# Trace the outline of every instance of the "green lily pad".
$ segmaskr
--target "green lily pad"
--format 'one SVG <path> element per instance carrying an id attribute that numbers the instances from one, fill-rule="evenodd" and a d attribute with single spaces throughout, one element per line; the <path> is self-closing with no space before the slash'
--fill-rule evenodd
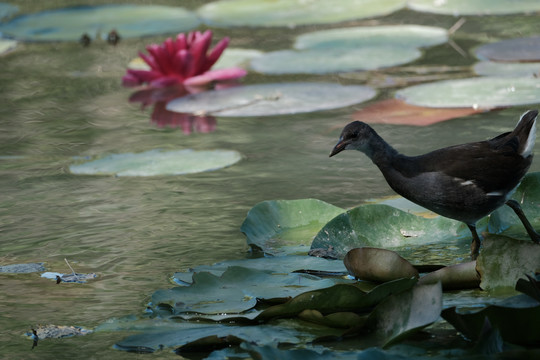
<path id="1" fill-rule="evenodd" d="M 140 153 L 133 153 L 115 154 L 80 164 L 70 166 L 70 172 L 79 175 L 104 175 L 127 176 L 149 176 L 189 174 L 215 170 L 230 166 L 241 160 L 241 156 L 238 152 L 230 150 L 218 150 L 196 151 L 188 149 L 183 150 L 165 151 L 156 149 Z"/>
<path id="2" fill-rule="evenodd" d="M 236 266 L 257 270 L 263 270 L 281 273 L 290 273 L 302 270 L 310 270 L 329 273 L 339 273 L 346 274 L 346 268 L 341 260 L 331 260 L 318 257 L 308 256 L 277 256 L 275 257 L 266 257 L 251 259 L 234 260 L 217 263 L 213 265 L 204 265 L 198 266 L 186 272 L 178 272 L 173 275 L 173 280 L 179 284 L 184 285 L 192 283 L 192 278 L 194 273 L 203 272 L 208 272 L 216 276 L 221 276 L 229 267 Z"/>
<path id="3" fill-rule="evenodd" d="M 337 216 L 325 225 L 317 235 L 313 241 L 311 248 L 325 248 L 332 247 L 338 257 L 343 257 L 350 249 L 368 246 L 380 248 L 391 248 L 422 245 L 439 242 L 454 242 L 458 239 L 470 238 L 470 232 L 464 224 L 440 216 L 430 219 L 415 215 L 386 205 L 369 204 L 357 207 Z"/>
<path id="4" fill-rule="evenodd" d="M 11 51 L 17 46 L 17 41 L 13 40 L 5 39 L 0 39 L 0 55 Z"/>
<path id="5" fill-rule="evenodd" d="M 540 63 L 501 63 L 488 61 L 477 62 L 473 67 L 473 71 L 477 74 L 482 76 L 515 77 L 540 77 Z"/>
<path id="6" fill-rule="evenodd" d="M 269 320 L 275 318 L 290 317 L 298 315 L 303 311 L 309 309 L 318 311 L 322 314 L 351 311 L 356 312 L 365 312 L 375 305 L 379 303 L 391 294 L 401 292 L 411 288 L 416 283 L 416 279 L 411 278 L 409 279 L 400 279 L 384 283 L 374 288 L 369 292 L 364 292 L 354 284 L 338 284 L 331 287 L 302 293 L 283 304 L 278 304 L 266 309 L 256 317 L 257 320 Z"/>
<path id="7" fill-rule="evenodd" d="M 158 290 L 152 296 L 152 304 L 159 307 L 168 306 L 172 313 L 176 314 L 187 313 L 212 314 L 238 314 L 253 308 L 256 304 L 258 299 L 281 299 L 295 296 L 303 292 L 326 287 L 333 285 L 335 281 L 298 273 L 277 273 L 270 270 L 258 270 L 237 266 L 231 266 L 219 277 L 207 272 L 194 273 L 193 282 L 190 286 L 181 286 L 166 290 Z"/>
<path id="8" fill-rule="evenodd" d="M 540 271 L 540 245 L 536 244 L 531 241 L 519 240 L 500 236 L 490 235 L 483 240 L 483 247 L 477 260 L 477 270 L 481 276 L 481 280 L 480 287 L 485 290 L 489 290 L 497 288 L 506 287 L 514 288 L 517 281 L 526 274 L 533 274 Z"/>
<path id="9" fill-rule="evenodd" d="M 244 67 L 248 67 L 251 59 L 258 57 L 264 54 L 262 51 L 254 49 L 235 48 L 231 48 L 227 47 L 220 57 L 218 61 L 213 65 L 212 69 L 219 69 L 240 66 Z"/>
<path id="10" fill-rule="evenodd" d="M 265 253 L 275 254 L 283 253 L 288 246 L 309 245 L 316 234 L 327 222 L 345 210 L 316 199 L 304 199 L 300 200 L 284 200 L 264 201 L 255 205 L 248 213 L 240 229 L 246 235 L 249 246 L 262 249 Z"/>
<path id="11" fill-rule="evenodd" d="M 413 86 L 398 91 L 395 96 L 402 99 L 411 105 L 430 107 L 471 107 L 477 109 L 491 109 L 500 107 L 533 104 L 540 103 L 540 80 L 533 78 L 484 77 L 441 81 Z"/>
<path id="12" fill-rule="evenodd" d="M 384 282 L 403 278 L 418 277 L 418 271 L 406 260 L 393 251 L 376 248 L 364 247 L 350 250 L 346 255 L 344 259 L 345 266 L 351 275 L 362 280 L 377 282 Z"/>
<path id="13" fill-rule="evenodd" d="M 388 46 L 407 47 L 414 48 L 432 46 L 444 43 L 448 40 L 448 30 L 437 27 L 414 25 L 390 25 L 388 26 L 370 26 L 339 28 L 306 33 L 297 37 L 294 46 L 297 49 L 325 49 L 338 47 L 345 48 L 354 48 L 378 46 Z"/>
<path id="14" fill-rule="evenodd" d="M 338 6 L 330 2 L 322 0 L 303 1 L 299 0 L 292 1 L 286 0 L 224 0 L 208 3 L 198 9 L 198 13 L 206 24 L 214 26 L 285 26 L 290 27 L 300 25 L 333 23 L 386 15 L 405 7 L 406 0 L 352 0 Z"/>
<path id="15" fill-rule="evenodd" d="M 382 347 L 386 347 L 413 333 L 418 331 L 438 320 L 442 309 L 442 288 L 440 283 L 425 285 L 417 285 L 410 289 L 390 296 L 378 305 L 369 316 L 364 326 L 365 331 L 369 329 L 370 335 L 378 340 Z"/>
<path id="16" fill-rule="evenodd" d="M 271 345 L 275 346 L 280 343 L 299 343 L 302 333 L 294 329 L 281 326 L 264 325 L 252 326 L 228 326 L 221 324 L 211 324 L 213 325 L 190 323 L 183 323 L 169 324 L 165 323 L 165 327 L 154 322 L 148 322 L 149 328 L 142 333 L 130 336 L 116 343 L 115 347 L 120 350 L 151 353 L 163 348 L 168 348 L 185 345 L 210 336 L 216 336 L 220 338 L 224 338 L 228 336 L 234 336 L 248 342 L 252 342 L 262 345 Z"/>
<path id="17" fill-rule="evenodd" d="M 465 336 L 472 340 L 477 340 L 487 319 L 492 327 L 497 329 L 504 340 L 512 343 L 526 345 L 537 345 L 540 340 L 540 322 L 532 319 L 540 319 L 540 303 L 536 300 L 526 295 L 519 295 L 504 300 L 495 305 L 490 305 L 479 310 L 478 308 L 468 309 L 464 309 L 453 307 L 443 310 L 441 316 Z"/>
<path id="18" fill-rule="evenodd" d="M 503 62 L 536 62 L 540 61 L 540 37 L 529 37 L 527 38 L 516 38 L 483 45 L 477 48 L 475 52 L 476 55 L 479 59 Z"/>
<path id="19" fill-rule="evenodd" d="M 297 83 L 282 83 L 242 86 L 216 91 L 208 91 L 183 97 L 170 101 L 167 105 L 167 110 L 182 113 L 209 114 L 220 116 L 266 116 L 301 113 L 338 108 L 353 105 L 374 98 L 376 91 L 366 86 L 352 85 L 346 86 L 330 83 L 319 83 L 299 82 Z"/>
<path id="20" fill-rule="evenodd" d="M 93 39 L 99 35 L 106 36 L 111 30 L 115 29 L 121 37 L 126 38 L 168 33 L 175 33 L 190 30 L 199 25 L 199 19 L 191 12 L 180 7 L 175 7 L 151 5 L 144 6 L 130 5 L 103 5 L 99 6 L 81 6 L 51 10 L 16 17 L 9 22 L 0 25 L 0 31 L 13 36 L 17 39 L 31 41 L 77 41 L 85 33 Z"/>
<path id="21" fill-rule="evenodd" d="M 286 50 L 271 52 L 265 54 L 259 57 L 252 59 L 251 64 L 252 69 L 261 73 L 268 74 L 291 74 L 295 73 L 318 74 L 345 72 L 350 72 L 360 70 L 374 70 L 380 68 L 400 65 L 417 59 L 421 56 L 421 52 L 417 49 L 413 47 L 385 46 L 370 46 L 355 49 L 336 47 L 302 50 Z"/>
<path id="22" fill-rule="evenodd" d="M 535 0 L 522 0 L 518 1 L 510 0 L 446 0 L 442 1 L 426 0 L 408 0 L 408 7 L 417 11 L 458 16 L 463 15 L 498 15 L 535 12 L 540 10 L 540 3 Z"/>

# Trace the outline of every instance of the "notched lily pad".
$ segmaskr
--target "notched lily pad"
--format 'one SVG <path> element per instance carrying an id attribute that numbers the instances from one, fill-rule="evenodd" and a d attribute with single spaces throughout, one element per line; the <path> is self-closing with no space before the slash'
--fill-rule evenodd
<path id="1" fill-rule="evenodd" d="M 325 225 L 313 240 L 311 248 L 327 248 L 332 247 L 339 257 L 343 257 L 350 249 L 362 247 L 393 248 L 407 246 L 423 245 L 431 243 L 444 242 L 450 242 L 470 237 L 470 232 L 463 224 L 440 216 L 429 219 L 399 210 L 387 205 L 370 204 L 357 207 L 337 216 Z"/>
<path id="2" fill-rule="evenodd" d="M 410 125 L 415 126 L 425 126 L 444 121 L 467 116 L 477 113 L 483 112 L 483 110 L 475 109 L 471 107 L 465 108 L 436 108 L 411 105 L 399 99 L 385 99 L 371 104 L 361 109 L 353 114 L 353 119 L 374 124 L 380 123 L 385 124 Z"/>
<path id="3" fill-rule="evenodd" d="M 215 170 L 230 166 L 241 160 L 241 156 L 238 152 L 231 150 L 216 150 L 196 151 L 191 149 L 166 151 L 157 149 L 139 153 L 133 153 L 115 154 L 80 164 L 70 166 L 70 172 L 79 175 L 104 175 L 127 176 L 145 176 L 178 175 L 189 174 Z"/>
<path id="4" fill-rule="evenodd" d="M 535 12 L 540 10 L 540 3 L 535 0 L 522 0 L 518 1 L 508 0 L 446 0 L 442 1 L 426 0 L 408 0 L 408 7 L 414 10 L 418 11 L 458 16 L 461 15 L 498 15 Z"/>
<path id="5" fill-rule="evenodd" d="M 198 26 L 200 20 L 191 12 L 179 7 L 175 7 L 151 5 L 142 6 L 134 5 L 102 5 L 100 6 L 81 6 L 49 10 L 17 17 L 5 24 L 0 24 L 0 31 L 13 36 L 17 39 L 31 41 L 77 41 L 84 33 L 93 38 L 106 35 L 113 29 L 117 31 L 121 37 L 127 38 L 167 33 L 175 33 L 190 30 Z"/>
<path id="6" fill-rule="evenodd" d="M 418 277 L 418 271 L 406 260 L 393 251 L 376 248 L 364 247 L 350 250 L 346 255 L 344 259 L 345 266 L 351 275 L 361 280 L 377 282 L 384 282 L 404 278 Z"/>
<path id="7" fill-rule="evenodd" d="M 346 86 L 330 83 L 283 83 L 242 86 L 215 91 L 208 91 L 183 97 L 170 101 L 167 105 L 167 110 L 181 113 L 210 114 L 218 116 L 266 116 L 301 113 L 338 108 L 353 105 L 370 99 L 375 96 L 376 91 L 366 86 L 352 85 Z"/>
<path id="8" fill-rule="evenodd" d="M 533 78 L 484 77 L 442 81 L 418 85 L 403 89 L 396 92 L 396 97 L 412 105 L 438 108 L 471 107 L 475 109 L 491 109 L 500 107 L 535 104 L 540 102 L 540 80 Z"/>
<path id="9" fill-rule="evenodd" d="M 298 25 L 334 23 L 350 20 L 367 18 L 389 14 L 404 7 L 406 0 L 352 0 L 338 6 L 330 2 L 322 0 L 303 1 L 297 0 L 293 1 L 287 0 L 224 0 L 208 3 L 198 9 L 198 13 L 206 24 L 217 26 L 285 26 L 292 27 Z"/>
<path id="10" fill-rule="evenodd" d="M 248 213 L 240 229 L 246 236 L 249 245 L 270 254 L 279 254 L 287 251 L 287 247 L 296 247 L 300 245 L 309 245 L 316 234 L 328 221 L 345 210 L 317 199 L 302 199 L 300 200 L 282 200 L 264 201 L 255 205 Z"/>
<path id="11" fill-rule="evenodd" d="M 540 62 L 540 37 L 529 37 L 527 38 L 516 38 L 483 45 L 477 48 L 475 52 L 476 56 L 480 59 L 502 62 Z"/>

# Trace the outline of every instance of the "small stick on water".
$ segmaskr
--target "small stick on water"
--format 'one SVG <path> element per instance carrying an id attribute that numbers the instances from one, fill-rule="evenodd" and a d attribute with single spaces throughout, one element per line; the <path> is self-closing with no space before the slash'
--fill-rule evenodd
<path id="1" fill-rule="evenodd" d="M 466 21 L 466 19 L 462 17 L 451 27 L 450 27 L 448 31 L 449 35 L 453 35 Z"/>
<path id="2" fill-rule="evenodd" d="M 68 266 L 71 270 L 73 275 L 76 276 L 77 276 L 74 270 L 71 266 L 66 258 L 64 258 L 65 261 Z"/>

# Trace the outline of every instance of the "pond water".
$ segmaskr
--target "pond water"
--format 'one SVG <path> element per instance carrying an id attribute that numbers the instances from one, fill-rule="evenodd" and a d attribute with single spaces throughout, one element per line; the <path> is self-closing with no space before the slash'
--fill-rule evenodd
<path id="1" fill-rule="evenodd" d="M 91 328 L 112 318 L 141 314 L 154 290 L 171 287 L 170 276 L 175 272 L 199 265 L 248 256 L 245 236 L 238 230 L 249 209 L 262 200 L 316 198 L 348 209 L 370 199 L 393 194 L 376 167 L 363 154 L 348 152 L 334 158 L 327 157 L 343 126 L 351 120 L 351 114 L 367 104 L 305 114 L 263 117 L 218 117 L 215 132 L 184 134 L 180 129 L 160 128 L 149 122 L 150 111 L 127 102 L 132 90 L 120 86 L 126 65 L 146 44 L 163 41 L 164 35 L 138 39 L 123 39 L 116 47 L 97 41 L 86 47 L 74 42 L 20 43 L 15 51 L 0 57 L 0 181 L 1 195 L 0 218 L 0 265 L 45 261 L 48 271 L 70 272 L 64 259 L 79 273 L 96 272 L 99 278 L 86 284 L 57 284 L 34 273 L 25 275 L 0 274 L 0 354 L 6 358 L 44 359 L 49 358 L 132 358 L 140 356 L 115 350 L 111 346 L 124 337 L 125 333 L 98 333 L 91 336 L 43 341 L 31 351 L 31 341 L 22 335 L 37 324 L 77 325 Z M 239 163 L 221 170 L 181 176 L 132 177 L 92 176 L 74 176 L 67 171 L 75 158 L 114 153 L 140 152 L 157 148 L 206 150 L 213 149 L 237 150 L 243 157 Z M 465 54 L 460 53 L 447 43 L 424 50 L 423 58 L 401 68 L 370 73 L 366 78 L 374 84 L 386 83 L 371 102 L 392 97 L 397 87 L 388 86 L 393 80 L 417 76 L 410 68 L 450 66 L 461 67 L 448 78 L 472 76 L 470 65 L 477 61 L 470 50 L 480 44 L 496 39 L 529 36 L 537 29 L 539 15 L 469 17 L 454 39 Z M 383 138 L 405 154 L 420 154 L 443 146 L 490 138 L 513 127 L 527 105 L 455 119 L 425 127 L 394 125 L 373 125 Z M 230 35 L 232 47 L 256 48 L 264 51 L 289 48 L 295 36 L 304 32 L 332 27 L 320 25 L 294 28 L 213 28 L 215 40 Z M 344 25 L 411 23 L 449 28 L 457 21 L 456 17 L 403 11 L 373 20 L 349 22 Z M 251 84 L 300 80 L 352 84 L 365 82 L 338 75 L 262 75 L 251 71 L 243 82 Z M 33 12 L 34 1 L 20 1 L 22 12 Z M 201 1 L 182 2 L 183 7 L 195 9 Z M 64 2 L 51 1 L 39 7 L 60 7 Z M 174 357 L 171 353 L 162 352 L 151 358 Z M 530 171 L 540 171 L 540 163 L 534 162 Z"/>

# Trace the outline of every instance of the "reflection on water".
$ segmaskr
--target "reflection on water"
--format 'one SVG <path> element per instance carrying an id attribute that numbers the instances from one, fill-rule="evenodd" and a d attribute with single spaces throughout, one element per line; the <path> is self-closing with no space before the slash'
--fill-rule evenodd
<path id="1" fill-rule="evenodd" d="M 215 131 L 217 124 L 216 118 L 210 115 L 202 116 L 191 114 L 173 112 L 166 109 L 167 104 L 170 100 L 187 95 L 190 93 L 185 87 L 180 85 L 176 86 L 171 86 L 163 88 L 147 88 L 135 92 L 129 97 L 129 102 L 136 103 L 141 103 L 143 109 L 148 106 L 154 105 L 151 114 L 151 122 L 159 127 L 180 128 L 184 134 L 190 134 L 193 132 L 207 133 Z"/>

